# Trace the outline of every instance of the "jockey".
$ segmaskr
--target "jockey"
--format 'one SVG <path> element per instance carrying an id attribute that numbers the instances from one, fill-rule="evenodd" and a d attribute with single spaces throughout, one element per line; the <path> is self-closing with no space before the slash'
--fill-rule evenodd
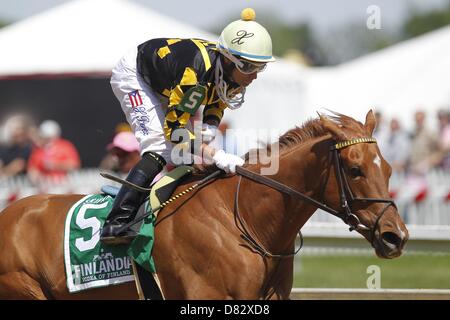
<path id="1" fill-rule="evenodd" d="M 264 70 L 268 62 L 276 61 L 272 55 L 272 40 L 266 29 L 254 20 L 255 14 L 253 9 L 247 8 L 242 11 L 240 20 L 235 21 L 226 26 L 216 43 L 198 39 L 161 38 L 150 40 L 141 44 L 126 54 L 112 70 L 111 86 L 140 145 L 142 158 L 130 171 L 126 180 L 136 185 L 144 187 L 149 185 L 166 164 L 173 164 L 172 149 L 177 145 L 184 147 L 192 153 L 195 137 L 191 129 L 190 119 L 201 105 L 204 105 L 202 121 L 201 140 L 201 154 L 212 160 L 217 167 L 228 173 L 234 173 L 236 166 L 243 165 L 244 159 L 223 150 L 216 150 L 208 145 L 214 138 L 225 109 L 237 109 L 243 104 L 246 87 L 257 77 L 257 73 Z M 128 243 L 136 234 L 129 230 L 117 235 L 117 230 L 134 219 L 140 205 L 145 198 L 145 194 L 123 185 L 118 193 L 101 234 L 101 240 L 106 243 Z"/>

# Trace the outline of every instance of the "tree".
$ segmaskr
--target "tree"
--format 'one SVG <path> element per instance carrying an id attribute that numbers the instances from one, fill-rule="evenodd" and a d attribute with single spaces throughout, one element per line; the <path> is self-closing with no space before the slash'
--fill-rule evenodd
<path id="1" fill-rule="evenodd" d="M 4 20 L 1 20 L 0 18 L 0 28 L 2 28 L 9 24 L 9 23 Z"/>
<path id="2" fill-rule="evenodd" d="M 421 13 L 412 10 L 409 16 L 404 23 L 402 28 L 403 34 L 404 39 L 412 38 L 431 31 L 445 26 L 450 24 L 450 1 L 445 8 Z"/>
<path id="3" fill-rule="evenodd" d="M 267 24 L 267 27 L 270 31 L 273 40 L 274 54 L 279 56 L 283 56 L 291 49 L 299 50 L 313 65 L 321 65 L 325 64 L 325 58 L 320 46 L 316 39 L 315 33 L 308 23 L 306 22 L 290 25 L 284 24 L 278 21 L 273 21 Z"/>
<path id="4" fill-rule="evenodd" d="M 320 44 L 323 52 L 326 52 L 326 63 L 329 65 L 334 65 L 348 61 L 369 53 L 388 47 L 398 41 L 398 37 L 395 32 L 387 28 L 371 30 L 366 28 L 366 26 L 359 21 L 349 22 L 344 25 L 335 28 L 320 36 Z"/>

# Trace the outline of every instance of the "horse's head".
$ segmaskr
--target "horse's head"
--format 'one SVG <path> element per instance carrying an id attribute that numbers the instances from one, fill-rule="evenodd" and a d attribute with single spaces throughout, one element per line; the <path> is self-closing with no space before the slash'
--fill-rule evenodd
<path id="1" fill-rule="evenodd" d="M 386 258 L 394 258 L 400 256 L 403 248 L 409 236 L 408 231 L 398 212 L 397 208 L 389 195 L 388 184 L 392 169 L 382 156 L 375 140 L 371 137 L 376 124 L 375 118 L 371 110 L 366 114 L 366 120 L 364 125 L 349 117 L 342 115 L 335 117 L 320 116 L 320 121 L 323 127 L 331 134 L 333 142 L 331 159 L 335 175 L 331 174 L 326 185 L 324 196 L 325 202 L 340 212 L 340 216 L 353 230 L 357 230 L 371 243 L 379 257 Z"/>

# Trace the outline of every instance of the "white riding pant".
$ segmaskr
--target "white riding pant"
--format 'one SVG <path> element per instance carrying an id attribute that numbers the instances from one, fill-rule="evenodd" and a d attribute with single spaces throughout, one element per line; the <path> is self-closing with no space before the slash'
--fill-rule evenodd
<path id="1" fill-rule="evenodd" d="M 164 133 L 164 122 L 168 103 L 168 99 L 156 92 L 148 85 L 144 81 L 142 77 L 138 74 L 136 65 L 137 47 L 131 50 L 124 55 L 113 69 L 110 83 L 113 91 L 120 103 L 127 120 L 131 127 L 140 145 L 142 155 L 146 152 L 151 151 L 163 157 L 168 164 L 172 165 L 171 152 L 174 144 L 166 140 Z M 132 99 L 129 94 L 135 92 L 137 89 L 138 94 Z"/>

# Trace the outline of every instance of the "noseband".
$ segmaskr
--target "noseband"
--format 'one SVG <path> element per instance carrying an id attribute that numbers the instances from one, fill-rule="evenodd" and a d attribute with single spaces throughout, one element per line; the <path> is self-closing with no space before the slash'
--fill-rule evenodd
<path id="1" fill-rule="evenodd" d="M 254 181 L 268 186 L 288 195 L 293 196 L 309 203 L 317 208 L 327 212 L 341 219 L 350 227 L 349 230 L 368 231 L 371 233 L 371 242 L 374 246 L 375 232 L 381 218 L 390 206 L 397 207 L 392 199 L 378 198 L 363 198 L 355 197 L 348 183 L 340 154 L 340 150 L 349 146 L 361 143 L 376 143 L 375 138 L 357 138 L 333 144 L 330 149 L 329 164 L 325 182 L 322 186 L 321 199 L 323 199 L 323 195 L 328 181 L 331 165 L 334 162 L 336 180 L 338 184 L 340 199 L 340 209 L 336 210 L 328 206 L 323 200 L 320 202 L 306 195 L 295 190 L 288 186 L 270 178 L 261 175 L 248 170 L 242 167 L 237 167 L 236 171 L 240 176 L 237 187 L 235 197 L 235 217 L 240 224 L 244 239 L 248 241 L 253 248 L 265 256 L 280 258 L 292 257 L 298 252 L 301 247 L 293 253 L 289 254 L 272 254 L 256 239 L 249 232 L 245 222 L 242 218 L 239 211 L 238 198 L 242 176 Z M 352 211 L 352 205 L 357 202 L 372 203 L 384 203 L 386 204 L 377 217 L 373 226 L 369 227 L 361 223 L 358 217 Z"/>

